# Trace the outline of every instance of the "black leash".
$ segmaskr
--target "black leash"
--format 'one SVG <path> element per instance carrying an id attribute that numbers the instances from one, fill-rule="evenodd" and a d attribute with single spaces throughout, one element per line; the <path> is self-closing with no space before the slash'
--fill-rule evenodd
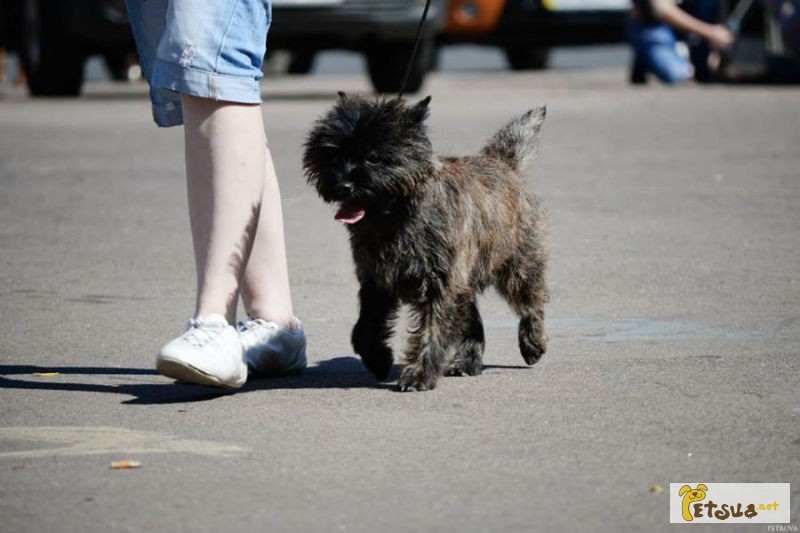
<path id="1" fill-rule="evenodd" d="M 425 20 L 426 20 L 431 2 L 431 0 L 426 0 L 426 2 L 418 27 L 414 44 L 407 68 L 404 75 L 400 91 L 398 95 L 398 99 L 402 99 L 416 56 L 418 49 Z"/>

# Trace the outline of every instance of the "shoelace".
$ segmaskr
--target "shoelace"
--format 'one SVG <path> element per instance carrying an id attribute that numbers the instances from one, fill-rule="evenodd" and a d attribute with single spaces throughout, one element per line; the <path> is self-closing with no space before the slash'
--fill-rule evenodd
<path id="1" fill-rule="evenodd" d="M 255 329 L 260 327 L 269 329 L 277 332 L 281 327 L 273 322 L 269 322 L 260 318 L 255 318 L 249 315 L 245 320 L 237 322 L 236 327 L 237 331 L 241 333 L 251 332 Z M 291 332 L 296 332 L 302 325 L 294 318 L 293 325 L 287 328 Z"/>
<path id="2" fill-rule="evenodd" d="M 205 345 L 219 335 L 225 327 L 225 325 L 213 323 L 209 324 L 196 319 L 190 319 L 187 331 L 185 332 L 184 337 L 192 345 L 200 347 Z"/>
<path id="3" fill-rule="evenodd" d="M 268 322 L 262 319 L 252 317 L 248 315 L 246 319 L 238 322 L 236 327 L 239 332 L 245 332 L 259 326 L 267 326 Z"/>
<path id="4" fill-rule="evenodd" d="M 241 333 L 248 331 L 252 327 L 257 320 L 249 316 L 244 320 L 237 321 L 236 327 L 237 331 Z"/>
<path id="5" fill-rule="evenodd" d="M 262 319 L 255 318 L 248 316 L 246 320 L 237 322 L 237 329 L 240 335 L 243 345 L 247 348 L 253 343 L 263 342 L 264 339 L 271 336 L 280 329 L 276 324 L 268 322 Z"/>

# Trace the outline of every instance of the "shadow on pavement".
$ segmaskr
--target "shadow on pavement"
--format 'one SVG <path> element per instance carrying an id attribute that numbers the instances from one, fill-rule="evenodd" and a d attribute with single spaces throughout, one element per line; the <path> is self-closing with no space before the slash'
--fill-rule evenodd
<path id="1" fill-rule="evenodd" d="M 156 383 L 126 383 L 118 384 L 96 383 L 85 383 L 70 381 L 54 381 L 60 378 L 68 379 L 73 376 L 109 376 L 113 375 L 142 376 L 159 376 L 155 370 L 138 368 L 94 367 L 44 367 L 29 365 L 0 365 L 0 389 L 112 393 L 132 396 L 134 397 L 121 403 L 132 405 L 186 403 L 210 400 L 235 393 L 240 394 L 252 391 L 282 389 L 375 388 L 391 389 L 391 384 L 377 382 L 356 357 L 340 357 L 318 363 L 301 374 L 250 379 L 240 390 L 227 390 L 174 382 Z"/>
<path id="2" fill-rule="evenodd" d="M 128 383 L 116 384 L 55 381 L 60 378 L 68 379 L 72 376 L 160 376 L 154 369 L 105 367 L 45 367 L 29 365 L 0 365 L 0 389 L 82 392 L 93 392 L 128 395 L 134 397 L 120 403 L 131 405 L 142 405 L 188 403 L 212 400 L 227 395 L 259 391 L 298 389 L 349 389 L 354 388 L 396 390 L 394 383 L 377 381 L 363 366 L 358 357 L 342 356 L 321 362 L 300 374 L 252 378 L 239 390 L 220 389 L 176 382 L 154 383 Z M 528 369 L 524 366 L 485 365 L 484 371 Z M 398 375 L 400 365 L 394 365 L 392 376 Z"/>

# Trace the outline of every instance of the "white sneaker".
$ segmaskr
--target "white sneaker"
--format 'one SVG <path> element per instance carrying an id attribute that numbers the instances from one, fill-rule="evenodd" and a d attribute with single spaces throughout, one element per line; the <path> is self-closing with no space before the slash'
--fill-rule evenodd
<path id="1" fill-rule="evenodd" d="M 239 388 L 244 384 L 247 378 L 247 368 L 243 360 L 243 353 L 238 332 L 226 320 L 223 316 L 215 314 L 191 319 L 184 334 L 169 342 L 160 349 L 156 359 L 156 368 L 163 375 L 184 382 L 218 387 Z"/>
<path id="2" fill-rule="evenodd" d="M 280 326 L 276 323 L 256 318 L 249 317 L 238 323 L 239 337 L 244 353 L 244 359 L 250 372 L 256 375 L 270 375 L 302 372 L 307 367 L 306 348 L 306 340 L 302 324 L 299 320 L 295 319 L 297 327 L 293 329 Z"/>

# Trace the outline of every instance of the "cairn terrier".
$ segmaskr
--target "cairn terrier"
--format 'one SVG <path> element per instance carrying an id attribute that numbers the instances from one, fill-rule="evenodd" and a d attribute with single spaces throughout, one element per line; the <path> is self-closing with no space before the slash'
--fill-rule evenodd
<path id="1" fill-rule="evenodd" d="M 485 343 L 482 321 L 476 303 L 476 295 L 493 285 L 520 317 L 518 336 L 520 352 L 528 365 L 536 363 L 545 352 L 544 307 L 549 298 L 544 276 L 549 255 L 546 218 L 538 197 L 526 194 L 520 172 L 535 153 L 546 108 L 533 109 L 500 129 L 476 156 L 446 157 L 435 155 L 424 124 L 429 112 L 430 96 L 412 106 L 399 99 L 385 99 L 341 94 L 331 110 L 315 122 L 305 141 L 303 163 L 306 177 L 325 202 L 339 205 L 335 218 L 348 227 L 359 290 L 360 314 L 352 332 L 352 345 L 368 369 L 380 380 L 388 380 L 394 360 L 388 342 L 400 304 L 409 305 L 413 319 L 406 351 L 406 363 L 397 381 L 401 391 L 434 389 L 440 375 L 479 375 Z"/>

